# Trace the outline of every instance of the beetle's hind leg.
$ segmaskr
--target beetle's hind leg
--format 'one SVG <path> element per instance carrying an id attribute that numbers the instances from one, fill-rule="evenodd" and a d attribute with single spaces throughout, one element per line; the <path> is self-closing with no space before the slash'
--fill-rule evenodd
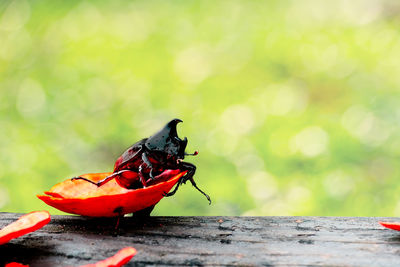
<path id="1" fill-rule="evenodd" d="M 75 177 L 71 178 L 71 181 L 76 180 L 83 180 L 93 184 L 99 187 L 108 182 L 117 176 L 124 172 L 128 171 L 130 170 L 123 170 L 116 172 L 112 174 L 97 182 L 95 182 L 83 177 Z"/>
<path id="2" fill-rule="evenodd" d="M 82 180 L 86 181 L 95 185 L 97 185 L 97 183 L 90 180 L 86 178 L 78 176 L 79 177 L 74 177 L 70 179 L 71 181 L 78 180 Z"/>

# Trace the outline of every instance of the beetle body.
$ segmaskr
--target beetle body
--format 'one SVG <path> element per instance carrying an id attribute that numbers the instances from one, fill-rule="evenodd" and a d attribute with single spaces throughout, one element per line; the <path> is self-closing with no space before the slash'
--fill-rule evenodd
<path id="1" fill-rule="evenodd" d="M 163 127 L 160 131 L 148 138 L 144 138 L 131 146 L 119 157 L 115 163 L 113 174 L 96 183 L 82 177 L 75 177 L 71 179 L 82 179 L 100 186 L 106 183 L 112 179 L 115 179 L 123 187 L 130 189 L 142 188 L 154 183 L 162 179 L 162 173 L 166 170 L 174 170 L 187 171 L 186 175 L 181 178 L 172 192 L 165 195 L 167 196 L 174 195 L 181 184 L 189 180 L 196 189 L 206 196 L 211 204 L 211 201 L 208 195 L 198 188 L 193 179 L 196 170 L 196 166 L 190 163 L 182 161 L 186 155 L 197 155 L 197 152 L 190 154 L 184 153 L 188 142 L 186 136 L 183 140 L 178 137 L 176 127 L 179 122 L 183 122 L 179 119 L 173 119 Z"/>

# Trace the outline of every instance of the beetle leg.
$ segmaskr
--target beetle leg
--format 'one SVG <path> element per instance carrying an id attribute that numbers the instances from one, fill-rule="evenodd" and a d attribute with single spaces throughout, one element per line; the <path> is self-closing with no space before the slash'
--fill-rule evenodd
<path id="1" fill-rule="evenodd" d="M 149 177 L 153 180 L 154 178 L 153 173 L 152 175 L 153 167 L 147 156 L 145 152 L 143 153 L 142 154 L 142 159 L 143 161 L 147 166 L 150 170 L 149 175 Z"/>
<path id="2" fill-rule="evenodd" d="M 189 179 L 192 185 L 200 192 L 206 197 L 209 202 L 209 205 L 211 205 L 211 200 L 209 196 L 199 188 L 197 186 L 193 178 L 194 177 L 190 177 L 190 179 Z"/>
<path id="3" fill-rule="evenodd" d="M 197 186 L 193 178 L 194 175 L 196 170 L 196 166 L 193 164 L 186 162 L 181 162 L 179 165 L 180 168 L 179 169 L 183 171 L 188 171 L 187 174 L 180 179 L 177 185 L 172 192 L 171 192 L 165 195 L 167 196 L 171 196 L 175 194 L 180 184 L 185 183 L 188 179 L 194 187 L 206 197 L 209 202 L 209 204 L 211 204 L 211 200 L 209 196 L 198 187 Z"/>
<path id="4" fill-rule="evenodd" d="M 174 190 L 168 193 L 164 192 L 163 196 L 166 197 L 168 197 L 174 195 L 177 191 L 179 187 L 182 183 L 183 179 L 182 181 L 182 177 L 177 183 L 174 189 L 172 189 Z"/>
<path id="5" fill-rule="evenodd" d="M 91 183 L 99 187 L 100 186 L 108 182 L 117 176 L 118 176 L 122 173 L 131 170 L 123 170 L 116 172 L 112 174 L 97 182 L 94 182 L 86 178 L 82 177 L 75 177 L 71 178 L 71 181 L 76 180 L 83 180 Z"/>
<path id="6" fill-rule="evenodd" d="M 138 171 L 139 176 L 141 183 L 142 181 L 143 187 L 145 187 L 147 186 L 146 180 L 143 173 L 143 167 L 145 163 L 143 163 L 139 166 Z"/>

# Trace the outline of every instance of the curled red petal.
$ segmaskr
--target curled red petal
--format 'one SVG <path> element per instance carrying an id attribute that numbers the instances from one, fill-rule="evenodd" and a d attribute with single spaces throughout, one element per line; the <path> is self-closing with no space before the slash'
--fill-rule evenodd
<path id="1" fill-rule="evenodd" d="M 393 230 L 400 231 L 400 222 L 383 222 L 379 221 L 379 222 L 382 226 Z"/>
<path id="2" fill-rule="evenodd" d="M 117 267 L 122 266 L 128 262 L 137 252 L 135 248 L 131 247 L 126 247 L 117 252 L 115 255 L 104 260 L 98 262 L 94 264 L 90 264 L 82 266 L 80 267 Z"/>
<path id="3" fill-rule="evenodd" d="M 20 217 L 17 221 L 13 222 L 0 230 L 0 245 L 9 242 L 10 240 L 21 236 L 39 229 L 46 225 L 50 220 L 50 215 L 48 211 L 35 211 L 24 215 Z"/>
<path id="4" fill-rule="evenodd" d="M 113 217 L 136 212 L 156 204 L 163 198 L 165 193 L 169 192 L 179 180 L 186 172 L 181 172 L 178 170 L 167 170 L 167 180 L 165 175 L 160 177 L 160 182 L 145 188 L 135 189 L 127 189 L 119 185 L 114 179 L 99 187 L 93 184 L 83 180 L 73 180 L 69 179 L 54 186 L 43 195 L 36 196 L 47 204 L 65 212 L 86 216 L 95 217 Z M 109 173 L 94 173 L 80 176 L 96 182 L 111 174 Z"/>

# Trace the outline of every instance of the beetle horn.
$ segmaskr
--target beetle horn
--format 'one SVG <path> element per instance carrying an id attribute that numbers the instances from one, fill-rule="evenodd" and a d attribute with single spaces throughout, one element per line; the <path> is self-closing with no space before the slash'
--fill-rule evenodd
<path id="1" fill-rule="evenodd" d="M 166 125 L 162 131 L 169 132 L 169 136 L 171 137 L 176 136 L 177 138 L 177 131 L 176 127 L 178 123 L 183 122 L 182 120 L 178 119 L 173 119 Z"/>
<path id="2" fill-rule="evenodd" d="M 168 152 L 164 150 L 171 145 L 170 142 L 182 144 L 179 146 L 183 147 L 183 149 L 182 154 L 186 146 L 187 141 L 179 139 L 178 135 L 177 134 L 177 124 L 183 121 L 179 119 L 173 119 L 164 126 L 160 131 L 153 135 L 148 138 L 146 142 L 146 146 L 151 150 L 157 150 L 166 152 Z M 182 143 L 185 143 L 184 147 Z"/>

